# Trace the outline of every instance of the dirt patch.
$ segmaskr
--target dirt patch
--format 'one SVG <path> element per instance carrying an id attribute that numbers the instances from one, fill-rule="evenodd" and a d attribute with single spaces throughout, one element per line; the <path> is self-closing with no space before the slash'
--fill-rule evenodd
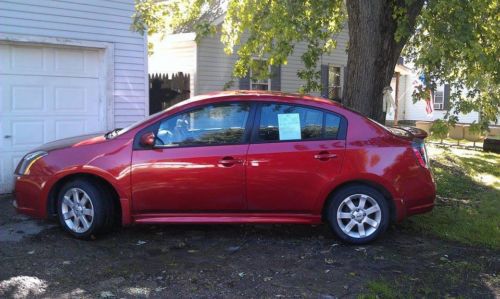
<path id="1" fill-rule="evenodd" d="M 16 240 L 0 240 L 0 297 L 81 297 L 85 298 L 108 297 L 315 297 L 329 298 L 354 297 L 368 292 L 367 284 L 374 281 L 386 281 L 399 296 L 434 297 L 455 296 L 493 298 L 499 295 L 498 271 L 500 267 L 500 251 L 470 247 L 421 236 L 394 226 L 379 240 L 368 246 L 348 246 L 335 239 L 326 226 L 272 225 L 220 225 L 140 226 L 122 229 L 93 241 L 80 241 L 72 238 L 58 227 L 42 221 L 40 231 Z M 16 215 L 7 198 L 0 199 L 0 231 L 9 228 L 15 229 L 30 220 L 22 220 Z"/>

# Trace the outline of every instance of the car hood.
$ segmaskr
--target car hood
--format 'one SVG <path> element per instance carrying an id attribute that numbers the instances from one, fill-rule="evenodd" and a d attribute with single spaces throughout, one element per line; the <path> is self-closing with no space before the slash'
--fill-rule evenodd
<path id="1" fill-rule="evenodd" d="M 80 146 L 93 144 L 102 142 L 106 140 L 103 133 L 96 133 L 94 134 L 84 135 L 67 138 L 54 141 L 45 144 L 36 149 L 41 150 L 49 152 L 50 151 L 65 148 L 72 147 L 76 147 Z"/>

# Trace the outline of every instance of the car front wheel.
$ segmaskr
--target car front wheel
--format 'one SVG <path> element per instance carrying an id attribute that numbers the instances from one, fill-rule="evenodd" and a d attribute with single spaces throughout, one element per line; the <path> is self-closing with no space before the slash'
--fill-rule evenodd
<path id="1" fill-rule="evenodd" d="M 64 229 L 77 238 L 87 239 L 96 234 L 103 232 L 110 221 L 108 221 L 112 216 L 111 203 L 111 199 L 109 195 L 102 186 L 89 180 L 79 179 L 71 181 L 64 185 L 59 194 L 58 201 L 58 214 L 60 222 Z"/>
<path id="2" fill-rule="evenodd" d="M 346 242 L 354 244 L 364 244 L 374 240 L 379 236 L 387 229 L 389 222 L 389 211 L 387 202 L 383 195 L 378 191 L 371 187 L 363 185 L 353 185 L 337 191 L 330 200 L 327 209 L 327 216 L 329 224 L 336 235 Z"/>

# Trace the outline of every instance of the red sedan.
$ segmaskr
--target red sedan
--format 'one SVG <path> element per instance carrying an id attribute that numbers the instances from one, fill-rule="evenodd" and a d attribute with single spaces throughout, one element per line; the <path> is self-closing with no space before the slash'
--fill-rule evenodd
<path id="1" fill-rule="evenodd" d="M 357 113 L 325 99 L 289 94 L 247 91 L 237 91 L 199 96 L 172 107 L 129 127 L 97 135 L 76 137 L 49 143 L 24 156 L 16 169 L 15 204 L 19 212 L 41 218 L 58 217 L 62 226 L 75 237 L 84 238 L 105 231 L 117 223 L 128 225 L 136 223 L 289 223 L 312 224 L 327 222 L 337 236 L 348 242 L 359 244 L 371 241 L 384 232 L 390 222 L 397 222 L 408 216 L 429 211 L 434 207 L 435 185 L 424 146 L 422 132 L 385 127 Z"/>

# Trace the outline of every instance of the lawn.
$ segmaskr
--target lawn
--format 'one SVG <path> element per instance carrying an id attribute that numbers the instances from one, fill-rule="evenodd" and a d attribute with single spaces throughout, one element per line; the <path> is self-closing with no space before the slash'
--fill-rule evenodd
<path id="1" fill-rule="evenodd" d="M 471 245 L 484 246 L 495 249 L 500 248 L 500 154 L 487 153 L 477 149 L 468 149 L 432 144 L 428 144 L 428 151 L 431 161 L 431 165 L 437 184 L 437 197 L 435 209 L 430 213 L 413 217 L 406 221 L 403 226 L 408 229 Z"/>
<path id="2" fill-rule="evenodd" d="M 466 245 L 461 248 L 483 252 L 489 252 L 494 255 L 500 248 L 500 154 L 482 152 L 479 148 L 458 148 L 451 145 L 454 141 L 445 140 L 446 145 L 437 144 L 433 142 L 426 147 L 431 160 L 431 165 L 437 184 L 437 196 L 436 205 L 432 212 L 425 214 L 411 217 L 402 223 L 401 227 L 411 235 L 419 235 L 430 236 L 434 239 L 449 240 Z M 500 283 L 498 275 L 488 275 L 492 262 L 482 258 L 484 253 L 476 253 L 477 257 L 465 252 L 455 254 L 445 255 L 432 262 L 433 266 L 424 275 L 417 278 L 405 272 L 398 278 L 381 275 L 379 279 L 373 280 L 364 285 L 365 291 L 356 297 L 360 299 L 375 298 L 407 298 L 430 297 L 453 297 L 462 295 L 462 290 L 450 296 L 446 291 L 442 292 L 436 288 L 436 282 L 444 287 L 463 284 L 472 280 L 472 284 L 491 286 L 493 297 L 497 296 Z"/>

